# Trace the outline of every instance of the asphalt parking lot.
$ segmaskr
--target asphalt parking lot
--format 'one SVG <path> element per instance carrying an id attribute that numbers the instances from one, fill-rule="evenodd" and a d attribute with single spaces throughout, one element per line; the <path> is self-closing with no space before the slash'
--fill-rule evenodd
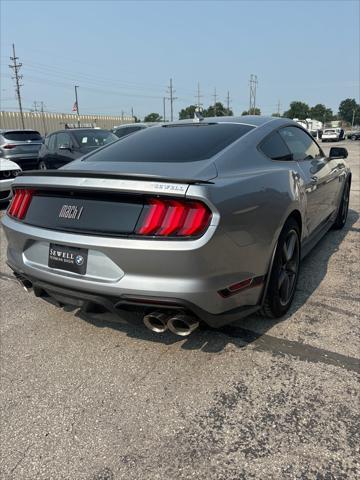
<path id="1" fill-rule="evenodd" d="M 185 340 L 168 333 L 158 336 L 145 329 L 140 319 L 132 317 L 130 325 L 108 315 L 87 317 L 76 312 L 65 311 L 25 293 L 14 280 L 5 262 L 6 241 L 1 230 L 0 284 L 1 288 L 1 480 L 40 480 L 197 479 L 201 480 L 300 479 L 335 480 L 359 478 L 359 320 L 360 284 L 359 280 L 360 142 L 345 141 L 341 145 L 348 147 L 353 176 L 350 210 L 347 225 L 343 231 L 330 231 L 303 262 L 297 294 L 290 313 L 278 322 L 252 317 L 217 331 L 201 329 Z M 323 144 L 327 152 L 331 144 Z"/>

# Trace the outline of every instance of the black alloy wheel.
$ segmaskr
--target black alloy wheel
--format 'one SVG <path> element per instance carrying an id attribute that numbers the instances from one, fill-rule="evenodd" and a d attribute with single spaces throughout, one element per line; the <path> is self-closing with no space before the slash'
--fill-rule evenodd
<path id="1" fill-rule="evenodd" d="M 261 310 L 261 315 L 272 318 L 277 318 L 282 316 L 287 312 L 291 305 L 295 293 L 299 273 L 300 259 L 300 231 L 299 226 L 294 218 L 289 218 L 285 224 L 279 238 L 276 250 L 265 297 Z"/>

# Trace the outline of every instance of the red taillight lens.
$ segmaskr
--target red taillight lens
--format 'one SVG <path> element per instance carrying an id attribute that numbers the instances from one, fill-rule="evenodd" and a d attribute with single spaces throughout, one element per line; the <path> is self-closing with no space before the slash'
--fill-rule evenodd
<path id="1" fill-rule="evenodd" d="M 26 214 L 32 199 L 33 194 L 33 190 L 23 189 L 16 189 L 12 200 L 8 210 L 8 215 L 12 217 L 20 220 L 24 218 Z"/>
<path id="2" fill-rule="evenodd" d="M 16 147 L 18 145 L 12 144 L 6 144 L 1 148 L 6 149 L 12 149 Z"/>
<path id="3" fill-rule="evenodd" d="M 209 224 L 211 217 L 211 212 L 206 205 L 199 201 L 190 201 L 153 198 L 148 201 L 149 205 L 142 216 L 136 229 L 136 233 L 140 235 L 167 237 L 194 237 L 203 234 Z"/>

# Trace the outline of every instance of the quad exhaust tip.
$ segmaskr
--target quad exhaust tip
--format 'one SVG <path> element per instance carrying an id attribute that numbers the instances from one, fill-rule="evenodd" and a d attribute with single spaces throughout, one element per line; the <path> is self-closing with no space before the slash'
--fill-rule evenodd
<path id="1" fill-rule="evenodd" d="M 19 275 L 15 275 L 16 279 L 24 290 L 27 292 L 29 292 L 31 291 L 33 287 L 32 282 L 24 278 Z"/>
<path id="2" fill-rule="evenodd" d="M 177 335 L 182 336 L 187 336 L 191 334 L 195 330 L 199 327 L 199 321 L 189 315 L 183 313 L 179 313 L 169 319 L 167 325 L 170 331 L 171 331 Z"/>
<path id="3" fill-rule="evenodd" d="M 193 331 L 197 329 L 199 325 L 199 321 L 195 318 L 187 314 L 183 313 L 179 313 L 175 315 L 170 315 L 166 313 L 160 311 L 156 311 L 146 315 L 143 319 L 145 326 L 152 331 L 156 333 L 164 333 L 168 329 L 173 333 L 179 336 L 184 337 L 190 335 Z"/>
<path id="4" fill-rule="evenodd" d="M 162 333 L 166 331 L 167 329 L 167 321 L 169 317 L 168 315 L 160 311 L 156 311 L 146 315 L 143 319 L 143 321 L 146 327 L 152 331 L 156 333 Z"/>

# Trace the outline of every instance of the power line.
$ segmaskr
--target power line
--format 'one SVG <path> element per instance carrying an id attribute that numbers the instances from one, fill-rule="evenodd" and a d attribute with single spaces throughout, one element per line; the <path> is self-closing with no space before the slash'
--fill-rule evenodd
<path id="1" fill-rule="evenodd" d="M 203 104 L 201 103 L 201 99 L 203 95 L 201 95 L 200 90 L 200 84 L 198 81 L 197 88 L 197 92 L 196 96 L 197 102 L 197 107 L 200 108 Z"/>
<path id="2" fill-rule="evenodd" d="M 173 121 L 173 103 L 177 98 L 178 97 L 174 97 L 175 90 L 173 89 L 172 78 L 170 78 L 170 83 L 168 89 L 169 95 L 168 99 L 170 100 L 170 120 Z"/>
<path id="3" fill-rule="evenodd" d="M 217 114 L 217 91 L 215 86 L 214 91 L 213 97 L 214 99 L 214 115 L 216 118 Z"/>
<path id="4" fill-rule="evenodd" d="M 230 115 L 230 94 L 228 90 L 227 93 L 226 101 L 227 109 L 227 114 Z"/>
<path id="5" fill-rule="evenodd" d="M 258 82 L 257 77 L 256 75 L 252 74 L 250 76 L 250 93 L 249 110 L 249 114 L 255 114 L 256 104 L 256 91 Z"/>
<path id="6" fill-rule="evenodd" d="M 19 59 L 16 55 L 15 50 L 15 46 L 16 45 L 12 44 L 13 52 L 13 56 L 9 59 L 13 61 L 13 64 L 8 66 L 14 71 L 15 77 L 11 77 L 16 80 L 15 81 L 16 86 L 15 89 L 18 101 L 20 113 L 21 118 L 22 128 L 25 129 L 24 119 L 21 99 L 21 95 L 20 88 L 24 84 L 20 84 L 20 80 L 24 77 L 21 75 L 19 75 L 20 68 L 22 67 L 22 63 L 18 63 L 17 60 Z"/>

